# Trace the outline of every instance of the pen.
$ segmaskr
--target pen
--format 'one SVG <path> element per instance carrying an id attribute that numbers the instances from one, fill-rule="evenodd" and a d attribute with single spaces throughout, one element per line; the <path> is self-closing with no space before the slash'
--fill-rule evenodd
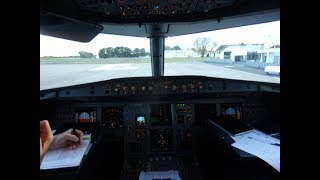
<path id="1" fill-rule="evenodd" d="M 79 140 L 75 143 L 79 143 L 80 141 L 80 136 L 77 132 L 75 128 L 73 126 L 73 129 L 72 134 L 73 134 L 79 138 Z"/>

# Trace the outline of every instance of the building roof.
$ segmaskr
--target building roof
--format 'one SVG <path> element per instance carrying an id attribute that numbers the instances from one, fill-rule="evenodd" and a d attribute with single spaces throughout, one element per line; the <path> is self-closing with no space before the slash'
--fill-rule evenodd
<path id="1" fill-rule="evenodd" d="M 231 45 L 224 49 L 224 51 L 232 51 L 241 49 L 246 51 L 249 52 L 255 52 L 264 50 L 265 46 L 264 48 L 264 44 L 239 44 L 237 45 Z"/>

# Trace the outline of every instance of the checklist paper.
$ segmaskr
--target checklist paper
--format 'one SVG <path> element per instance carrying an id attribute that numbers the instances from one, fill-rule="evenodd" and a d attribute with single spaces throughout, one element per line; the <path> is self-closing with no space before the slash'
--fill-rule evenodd
<path id="1" fill-rule="evenodd" d="M 40 168 L 41 170 L 52 169 L 60 168 L 73 167 L 79 166 L 88 148 L 90 141 L 91 140 L 84 140 L 80 146 L 75 149 L 69 149 L 69 147 L 47 151 L 41 163 Z"/>
<path id="2" fill-rule="evenodd" d="M 258 157 L 263 160 L 269 164 L 279 172 L 280 172 L 280 140 L 279 140 L 261 132 L 255 130 L 244 134 L 242 134 L 238 136 L 233 137 L 233 138 L 236 142 L 232 144 L 232 146 L 242 150 Z"/>

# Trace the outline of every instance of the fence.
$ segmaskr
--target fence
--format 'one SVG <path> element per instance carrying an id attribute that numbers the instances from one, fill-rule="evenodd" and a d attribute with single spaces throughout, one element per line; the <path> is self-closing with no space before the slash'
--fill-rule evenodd
<path id="1" fill-rule="evenodd" d="M 232 64 L 235 63 L 231 60 L 227 59 L 209 59 L 205 62 L 219 63 L 226 64 Z"/>
<path id="2" fill-rule="evenodd" d="M 255 68 L 259 69 L 263 69 L 267 66 L 280 66 L 279 64 L 271 63 L 258 62 L 254 61 L 246 61 L 246 66 Z"/>
<path id="3" fill-rule="evenodd" d="M 253 60 L 248 60 L 244 62 L 235 62 L 231 60 L 227 59 L 216 59 L 210 58 L 212 59 L 207 59 L 206 62 L 213 63 L 230 64 L 241 63 L 245 65 L 246 67 L 250 67 L 259 69 L 263 69 L 267 66 L 280 66 L 280 64 L 278 63 L 271 63 L 257 62 Z"/>

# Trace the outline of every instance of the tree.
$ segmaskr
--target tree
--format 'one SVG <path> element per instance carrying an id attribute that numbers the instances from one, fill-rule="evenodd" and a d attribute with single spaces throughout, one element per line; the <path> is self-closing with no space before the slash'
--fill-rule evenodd
<path id="1" fill-rule="evenodd" d="M 174 46 L 173 49 L 174 50 L 180 50 L 182 49 L 178 46 Z"/>
<path id="2" fill-rule="evenodd" d="M 140 56 L 146 56 L 147 54 L 145 50 L 145 48 L 141 48 L 140 51 Z"/>
<path id="3" fill-rule="evenodd" d="M 108 48 L 103 48 L 101 49 L 100 49 L 98 54 L 99 58 L 103 59 L 101 58 L 107 58 L 107 57 L 106 53 L 107 55 L 106 50 Z"/>
<path id="4" fill-rule="evenodd" d="M 114 56 L 114 49 L 111 47 L 107 47 L 109 48 L 103 48 L 99 50 L 99 55 L 98 53 L 99 57 L 100 58 L 109 58 Z"/>
<path id="5" fill-rule="evenodd" d="M 88 52 L 84 51 L 79 51 L 78 53 L 80 56 L 80 58 L 95 58 L 95 55 L 94 57 L 93 53 Z"/>
<path id="6" fill-rule="evenodd" d="M 201 37 L 197 38 L 193 45 L 194 45 L 195 48 L 197 53 L 201 55 L 201 57 L 204 57 L 207 52 L 208 54 L 208 45 L 210 44 L 211 40 L 210 38 L 206 37 Z"/>
<path id="7" fill-rule="evenodd" d="M 166 45 L 165 48 L 165 50 L 171 50 L 171 47 Z"/>
<path id="8" fill-rule="evenodd" d="M 141 56 L 141 50 L 139 48 L 135 48 L 133 51 L 133 57 L 137 57 Z"/>
<path id="9" fill-rule="evenodd" d="M 228 47 L 228 45 L 221 45 L 216 49 L 216 53 L 220 54 L 224 49 Z"/>
<path id="10" fill-rule="evenodd" d="M 121 46 L 119 47 L 118 45 L 115 49 L 114 47 L 114 56 L 117 57 L 131 57 L 133 56 L 132 51 L 130 48 Z"/>
<path id="11" fill-rule="evenodd" d="M 210 57 L 212 52 L 214 54 L 214 58 L 217 50 L 218 44 L 215 42 L 211 42 L 208 46 L 209 51 L 208 49 L 209 54 L 208 52 L 209 55 Z"/>

